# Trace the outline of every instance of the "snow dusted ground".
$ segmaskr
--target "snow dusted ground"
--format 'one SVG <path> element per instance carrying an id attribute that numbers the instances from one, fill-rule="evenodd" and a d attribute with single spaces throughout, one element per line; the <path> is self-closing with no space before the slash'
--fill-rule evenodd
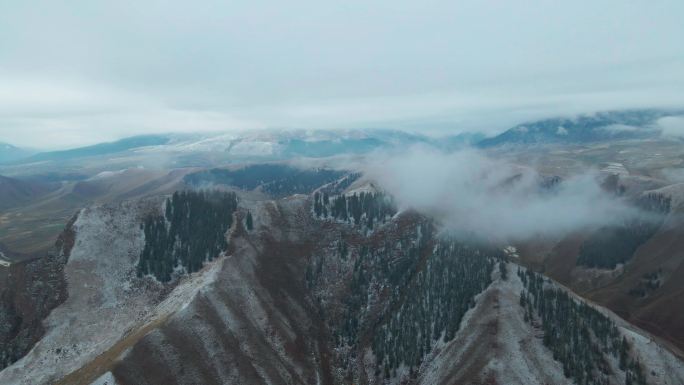
<path id="1" fill-rule="evenodd" d="M 289 206 L 301 207 L 302 199 L 297 197 L 276 204 L 272 201 L 254 202 L 242 202 L 255 216 L 255 229 L 248 233 L 242 228 L 231 230 L 239 235 L 231 237 L 232 252 L 210 275 L 217 277 L 208 281 L 183 309 L 177 311 L 162 325 L 154 329 L 127 351 L 112 371 L 117 380 L 124 384 L 193 384 L 212 383 L 231 384 L 235 383 L 254 384 L 309 383 L 320 375 L 315 328 L 299 285 L 292 278 L 297 265 L 289 258 L 277 258 L 281 248 L 288 248 L 291 240 L 299 237 L 298 231 L 282 231 L 293 228 L 288 224 L 279 225 L 281 221 L 293 219 Z M 263 229 L 263 224 L 273 224 L 282 230 Z"/>
<path id="2" fill-rule="evenodd" d="M 445 345 L 437 346 L 426 360 L 420 371 L 419 384 L 456 384 L 476 382 L 504 384 L 573 384 L 571 380 L 564 376 L 561 364 L 553 359 L 551 351 L 542 344 L 543 333 L 540 327 L 524 321 L 524 313 L 519 304 L 519 293 L 524 287 L 516 273 L 517 265 L 508 263 L 508 281 L 500 280 L 497 268 L 493 273 L 496 279 L 486 290 L 477 297 L 477 305 L 467 313 L 462 321 L 461 327 L 454 340 Z M 650 337 L 602 307 L 594 305 L 600 311 L 614 320 L 620 331 L 632 345 L 634 353 L 645 368 L 649 384 L 669 385 L 684 384 L 684 363 Z M 616 360 L 612 357 L 607 357 L 615 373 L 612 384 L 624 384 L 624 373 L 618 369 Z"/>
<path id="3" fill-rule="evenodd" d="M 382 191 L 372 182 L 366 180 L 360 179 L 355 182 L 346 190 L 345 190 L 343 195 L 350 196 L 355 194 L 368 193 L 378 193 Z"/>
<path id="4" fill-rule="evenodd" d="M 667 197 L 671 198 L 671 206 L 673 211 L 680 211 L 684 210 L 684 183 L 678 183 L 676 184 L 670 185 L 659 189 L 646 191 L 642 194 L 645 195 L 651 193 L 661 194 Z"/>
<path id="5" fill-rule="evenodd" d="M 141 280 L 136 277 L 135 267 L 144 243 L 144 235 L 140 227 L 142 215 L 159 203 L 155 201 L 139 201 L 110 206 L 92 206 L 81 211 L 75 224 L 76 241 L 65 269 L 68 291 L 68 299 L 53 311 L 45 321 L 46 334 L 26 356 L 0 373 L 0 384 L 50 384 L 85 365 L 127 335 L 154 319 L 158 319 L 181 309 L 189 303 L 199 290 L 214 279 L 224 258 L 207 265 L 202 271 L 183 279 L 165 299 L 163 286 L 149 279 Z M 94 384 L 105 384 L 107 375 L 100 379 Z"/>
<path id="6" fill-rule="evenodd" d="M 65 270 L 69 296 L 66 302 L 52 312 L 46 321 L 46 334 L 27 356 L 0 373 L 0 384 L 52 384 L 64 376 L 89 365 L 98 357 L 115 352 L 116 363 L 94 367 L 88 373 L 91 385 L 143 384 L 174 383 L 159 381 L 167 376 L 178 383 L 202 383 L 205 378 L 218 379 L 218 383 L 305 383 L 326 382 L 321 352 L 325 349 L 321 330 L 303 298 L 305 294 L 294 281 L 303 274 L 299 258 L 306 255 L 305 246 L 310 241 L 306 222 L 312 220 L 304 207 L 306 196 L 294 196 L 278 201 L 241 200 L 243 213 L 250 209 L 254 218 L 254 231 L 246 232 L 236 221 L 231 231 L 232 254 L 218 258 L 198 272 L 183 278 L 171 292 L 149 279 L 142 280 L 135 278 L 135 266 L 145 241 L 139 225 L 142 216 L 151 209 L 158 208 L 162 201 L 125 202 L 115 206 L 95 206 L 82 210 L 75 224 L 76 242 Z M 572 384 L 565 376 L 560 363 L 553 360 L 552 354 L 542 343 L 540 328 L 525 321 L 518 297 L 523 286 L 516 273 L 517 265 L 508 263 L 508 280 L 500 280 L 498 269 L 494 269 L 492 284 L 476 297 L 476 306 L 467 313 L 455 338 L 447 344 L 441 343 L 428 355 L 419 371 L 417 383 L 428 385 L 483 383 L 514 384 Z M 680 360 L 648 336 L 603 308 L 597 307 L 613 319 L 632 345 L 652 384 L 684 384 L 684 366 Z M 366 351 L 363 365 L 372 373 L 372 353 Z M 614 384 L 624 383 L 624 374 L 617 373 Z M 129 339 L 122 351 L 112 348 Z"/>
<path id="7" fill-rule="evenodd" d="M 678 359 L 670 352 L 663 347 L 659 345 L 651 338 L 638 333 L 631 328 L 623 326 L 619 328 L 623 335 L 625 335 L 636 351 L 642 364 L 646 368 L 647 376 L 652 383 L 656 383 L 662 385 L 675 385 L 684 384 L 684 363 Z"/>
<path id="8" fill-rule="evenodd" d="M 116 381 L 111 372 L 107 372 L 96 380 L 96 381 L 91 384 L 92 385 L 118 385 Z"/>
<path id="9" fill-rule="evenodd" d="M 421 369 L 420 384 L 457 384 L 496 379 L 493 383 L 508 384 L 573 384 L 563 376 L 562 366 L 552 358 L 552 354 L 542 343 L 541 332 L 524 321 L 524 313 L 519 304 L 519 294 L 523 286 L 515 271 L 517 265 L 508 264 L 508 280 L 504 281 L 498 278 L 498 269 L 493 270 L 496 280 L 476 298 L 477 305 L 465 315 L 460 328 L 455 338 L 447 344 L 436 348 Z"/>
<path id="10" fill-rule="evenodd" d="M 24 358 L 0 373 L 0 383 L 33 384 L 51 383 L 79 367 L 118 340 L 144 316 L 147 309 L 152 306 L 150 295 L 134 290 L 130 282 L 134 275 L 134 265 L 144 244 L 143 234 L 139 227 L 136 207 L 122 207 L 117 210 L 101 206 L 82 210 L 75 224 L 76 240 L 65 270 L 68 287 L 68 298 L 65 303 L 54 310 L 46 320 L 46 334 Z"/>
<path id="11" fill-rule="evenodd" d="M 629 173 L 622 163 L 611 162 L 606 165 L 601 171 L 605 173 L 612 174 L 616 174 L 621 176 L 628 175 L 629 175 Z"/>

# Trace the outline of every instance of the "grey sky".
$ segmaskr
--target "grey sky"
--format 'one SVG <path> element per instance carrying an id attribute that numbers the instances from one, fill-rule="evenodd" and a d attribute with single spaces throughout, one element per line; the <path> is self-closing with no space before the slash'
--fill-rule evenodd
<path id="1" fill-rule="evenodd" d="M 684 106 L 684 1 L 660 1 L 452 1 L 258 1 L 56 1 L 0 0 L 0 141 L 35 147 L 65 147 L 149 132 L 220 130 L 290 127 L 316 128 L 393 127 L 432 132 L 479 130 L 493 132 L 524 119 L 613 108 Z"/>

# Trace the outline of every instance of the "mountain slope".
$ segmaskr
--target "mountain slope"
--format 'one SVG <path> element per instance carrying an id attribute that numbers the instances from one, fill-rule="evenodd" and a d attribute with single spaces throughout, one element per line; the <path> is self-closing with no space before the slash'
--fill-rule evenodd
<path id="1" fill-rule="evenodd" d="M 67 150 L 44 152 L 39 153 L 17 161 L 21 163 L 27 163 L 47 161 L 61 161 L 72 160 L 81 158 L 108 155 L 118 153 L 143 147 L 161 145 L 165 144 L 169 141 L 169 137 L 162 135 L 145 135 L 126 138 L 112 142 L 104 143 Z"/>
<path id="2" fill-rule="evenodd" d="M 17 147 L 7 143 L 0 142 L 0 164 L 15 161 L 30 156 L 33 152 L 28 150 Z"/>
<path id="3" fill-rule="evenodd" d="M 29 164 L 33 173 L 46 174 L 54 172 L 54 162 L 63 162 L 59 165 L 75 174 L 84 170 L 82 159 L 88 158 L 87 168 L 95 169 L 109 167 L 115 164 L 121 168 L 135 167 L 140 164 L 167 165 L 177 167 L 215 166 L 238 161 L 270 161 L 297 158 L 323 158 L 344 155 L 357 155 L 379 150 L 401 149 L 418 144 L 425 144 L 448 150 L 462 148 L 481 139 L 481 134 L 463 134 L 437 138 L 397 130 L 375 129 L 357 129 L 353 130 L 262 130 L 200 135 L 186 134 L 152 135 L 129 137 L 113 142 L 59 151 L 43 152 L 19 159 L 2 166 L 8 170 L 3 172 L 14 175 L 25 172 L 17 168 Z"/>
<path id="4" fill-rule="evenodd" d="M 0 373 L 0 382 L 23 384 L 164 384 L 285 383 L 302 384 L 403 383 L 408 384 L 571 383 L 564 369 L 570 363 L 556 360 L 545 340 L 545 330 L 562 326 L 519 304 L 524 285 L 515 271 L 516 265 L 504 263 L 496 250 L 439 238 L 428 219 L 411 212 L 399 213 L 369 228 L 329 217 L 320 220 L 313 215 L 311 198 L 301 195 L 274 201 L 242 200 L 229 234 L 228 250 L 195 273 L 161 284 L 150 276 L 136 277 L 136 265 L 146 242 L 140 225 L 147 216 L 163 211 L 160 198 L 83 209 L 74 225 L 76 240 L 64 272 L 68 284 L 68 299 L 48 316 L 45 335 L 26 356 Z M 638 359 L 652 384 L 679 384 L 684 378 L 682 363 L 643 333 L 599 308 L 628 342 L 630 358 Z M 624 383 L 625 374 L 608 350 L 599 354 L 614 368 L 598 377 L 616 385 Z M 247 209 L 255 220 L 251 231 L 244 225 Z M 548 289 L 563 290 L 547 279 L 544 284 Z"/>
<path id="5" fill-rule="evenodd" d="M 24 204 L 43 196 L 59 187 L 57 184 L 52 184 L 20 180 L 20 179 L 11 178 L 0 175 L 0 210 L 4 210 Z"/>
<path id="6" fill-rule="evenodd" d="M 582 115 L 572 118 L 554 118 L 520 124 L 494 137 L 485 139 L 479 142 L 477 146 L 485 148 L 503 145 L 524 145 L 566 143 L 587 143 L 613 140 L 650 138 L 659 136 L 660 132 L 654 125 L 658 119 L 668 116 L 681 115 L 683 111 L 647 110 L 626 110 L 602 112 L 590 115 Z"/>
<path id="7" fill-rule="evenodd" d="M 684 270 L 684 222 L 682 202 L 682 184 L 676 184 L 653 190 L 646 190 L 636 195 L 643 197 L 659 197 L 668 203 L 669 208 L 663 221 L 654 232 L 633 245 L 637 247 L 625 254 L 627 258 L 614 266 L 595 263 L 593 268 L 583 266 L 582 253 L 587 244 L 598 231 L 586 231 L 569 235 L 557 242 L 543 248 L 543 262 L 537 267 L 550 277 L 562 283 L 581 295 L 607 307 L 628 321 L 646 330 L 680 349 L 684 349 L 684 332 L 681 327 L 684 317 L 680 310 L 684 305 L 684 286 L 679 278 Z M 621 243 L 615 245 L 607 243 L 606 255 L 617 256 Z M 536 265 L 526 253 L 522 253 L 522 260 L 531 265 Z M 635 241 L 632 236 L 627 242 Z"/>

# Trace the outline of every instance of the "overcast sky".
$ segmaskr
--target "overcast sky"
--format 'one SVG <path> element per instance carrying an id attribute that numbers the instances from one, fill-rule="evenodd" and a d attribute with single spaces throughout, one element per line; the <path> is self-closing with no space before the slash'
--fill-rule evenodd
<path id="1" fill-rule="evenodd" d="M 368 127 L 402 128 L 433 133 L 479 130 L 494 132 L 525 119 L 606 109 L 635 107 L 684 106 L 684 0 L 520 1 L 399 1 L 257 1 L 56 1 L 0 0 L 0 141 L 41 148 L 68 147 L 143 133 L 271 128 L 335 128 Z"/>

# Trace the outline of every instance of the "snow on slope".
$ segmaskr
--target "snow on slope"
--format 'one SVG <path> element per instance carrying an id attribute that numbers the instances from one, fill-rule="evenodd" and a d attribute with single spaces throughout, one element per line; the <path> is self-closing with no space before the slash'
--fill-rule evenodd
<path id="1" fill-rule="evenodd" d="M 241 227 L 231 239 L 233 251 L 224 261 L 214 281 L 206 285 L 183 310 L 175 312 L 164 324 L 153 330 L 128 350 L 112 370 L 113 375 L 120 384 L 130 385 L 179 384 L 201 384 L 205 383 L 228 384 L 262 384 L 311 383 L 321 374 L 318 346 L 316 340 L 317 331 L 299 284 L 292 278 L 299 265 L 290 259 L 279 257 L 298 234 L 275 230 L 246 232 Z M 280 229 L 289 229 L 292 224 L 282 223 L 293 218 L 287 214 L 289 201 L 282 201 L 282 206 L 270 202 L 251 203 L 250 208 L 259 217 L 268 217 L 258 223 L 277 223 Z"/>
<path id="2" fill-rule="evenodd" d="M 652 193 L 658 194 L 662 194 L 663 196 L 671 198 L 671 203 L 672 211 L 680 211 L 684 210 L 684 183 L 678 183 L 663 187 L 658 189 L 646 191 L 642 194 L 644 195 Z"/>
<path id="3" fill-rule="evenodd" d="M 167 296 L 158 284 L 135 278 L 135 264 L 145 240 L 138 224 L 147 210 L 158 207 L 159 201 L 128 202 L 115 206 L 97 206 L 82 210 L 75 225 L 76 242 L 65 270 L 70 297 L 48 317 L 46 335 L 27 356 L 0 374 L 1 384 L 50 384 L 79 368 L 91 366 L 89 381 L 92 385 L 165 384 L 205 383 L 206 378 L 222 383 L 330 383 L 323 353 L 326 349 L 323 331 L 305 298 L 306 294 L 294 277 L 302 277 L 311 219 L 304 208 L 305 196 L 297 196 L 279 201 L 245 202 L 255 216 L 255 230 L 247 232 L 234 221 L 231 256 L 216 259 L 201 271 L 186 278 Z M 515 271 L 518 265 L 508 264 L 508 281 L 500 280 L 497 268 L 493 273 L 494 282 L 477 297 L 476 306 L 467 313 L 454 340 L 439 346 L 427 357 L 419 372 L 418 383 L 446 385 L 479 382 L 505 384 L 570 384 L 560 365 L 542 343 L 542 330 L 526 321 L 518 301 L 522 285 Z M 654 384 L 684 384 L 684 368 L 681 361 L 640 331 L 607 311 L 630 341 Z M 120 352 L 111 347 L 159 319 L 160 321 Z M 114 350 L 118 360 L 105 367 L 92 367 L 95 358 Z"/>
<path id="4" fill-rule="evenodd" d="M 53 310 L 45 322 L 46 334 L 26 356 L 0 373 L 0 383 L 29 385 L 52 384 L 66 375 L 82 367 L 133 331 L 153 320 L 182 308 L 192 299 L 201 288 L 214 279 L 216 269 L 222 259 L 207 267 L 199 273 L 185 279 L 164 299 L 164 287 L 148 279 L 142 280 L 136 278 L 135 266 L 144 245 L 144 235 L 140 227 L 142 215 L 152 208 L 159 205 L 159 201 L 139 201 L 110 206 L 94 206 L 81 211 L 75 224 L 76 241 L 65 269 L 65 274 L 68 285 L 68 298 L 62 305 Z"/>
<path id="5" fill-rule="evenodd" d="M 562 366 L 552 358 L 551 352 L 543 345 L 540 337 L 542 332 L 524 321 L 523 311 L 519 304 L 519 294 L 523 287 L 521 281 L 513 272 L 517 265 L 508 264 L 508 280 L 497 279 L 482 293 L 477 297 L 477 305 L 467 313 L 455 338 L 440 349 L 435 349 L 434 355 L 426 360 L 427 364 L 421 369 L 422 376 L 419 383 L 424 385 L 437 384 L 453 384 L 470 383 L 476 380 L 496 379 L 493 383 L 534 385 L 535 384 L 573 384 L 563 374 Z M 493 274 L 498 275 L 498 269 Z"/>
<path id="6" fill-rule="evenodd" d="M 91 384 L 92 385 L 118 385 L 111 372 L 107 372 L 96 380 L 96 381 Z"/>
<path id="7" fill-rule="evenodd" d="M 508 263 L 508 280 L 500 280 L 498 270 L 493 271 L 496 279 L 477 299 L 477 305 L 467 313 L 454 340 L 435 349 L 420 369 L 419 384 L 429 384 L 452 385 L 466 383 L 526 384 L 574 384 L 564 376 L 562 365 L 553 359 L 553 354 L 542 342 L 543 331 L 538 324 L 532 325 L 524 320 L 524 313 L 519 301 L 522 283 L 515 272 L 517 265 Z M 639 360 L 646 369 L 649 384 L 669 385 L 684 384 L 684 363 L 649 336 L 600 306 L 592 305 L 616 323 L 620 331 L 632 345 Z M 624 373 L 618 370 L 616 362 L 611 362 L 616 372 L 612 384 L 624 384 Z"/>
<path id="8" fill-rule="evenodd" d="M 647 375 L 653 383 L 661 385 L 671 385 L 684 384 L 684 363 L 667 350 L 662 346 L 656 343 L 654 339 L 638 333 L 631 327 L 622 326 L 618 328 L 636 350 L 641 362 L 647 370 Z"/>
<path id="9" fill-rule="evenodd" d="M 0 373 L 0 383 L 42 384 L 49 383 L 78 368 L 87 360 L 97 355 L 117 340 L 144 315 L 144 309 L 151 306 L 150 297 L 138 295 L 129 282 L 134 274 L 134 266 L 144 242 L 135 214 L 139 211 L 132 207 L 121 207 L 120 211 L 101 207 L 83 209 L 74 225 L 77 236 L 65 273 L 68 284 L 68 298 L 65 303 L 54 310 L 46 320 L 46 334 L 24 358 Z"/>

